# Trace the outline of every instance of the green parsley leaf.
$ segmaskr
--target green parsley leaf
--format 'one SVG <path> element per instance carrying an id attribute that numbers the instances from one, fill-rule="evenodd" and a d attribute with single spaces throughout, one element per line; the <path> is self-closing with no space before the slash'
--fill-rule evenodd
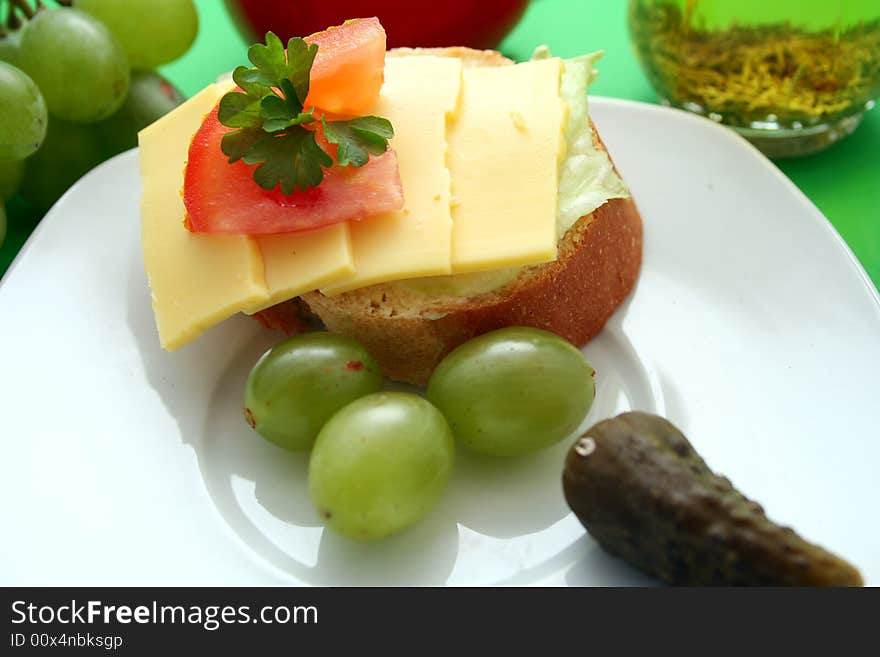
<path id="1" fill-rule="evenodd" d="M 262 164 L 254 171 L 254 179 L 263 189 L 272 190 L 280 184 L 282 192 L 286 195 L 293 194 L 295 189 L 306 190 L 310 187 L 317 187 L 323 179 L 323 167 L 332 166 L 332 158 L 316 143 L 313 132 L 302 129 L 278 136 L 266 136 L 249 148 L 242 158 L 246 164 Z"/>
<path id="2" fill-rule="evenodd" d="M 266 134 L 262 129 L 256 128 L 246 128 L 227 133 L 224 135 L 221 141 L 221 150 L 228 158 L 230 164 L 240 160 L 243 156 L 255 143 L 264 138 Z"/>
<path id="3" fill-rule="evenodd" d="M 260 98 L 272 92 L 270 87 L 262 84 L 258 81 L 259 76 L 256 73 L 256 69 L 251 69 L 244 66 L 238 66 L 233 73 L 233 81 L 248 95 L 254 98 Z"/>
<path id="4" fill-rule="evenodd" d="M 369 154 L 380 155 L 387 151 L 387 140 L 393 137 L 393 128 L 390 122 L 386 119 L 374 116 L 367 116 L 343 121 L 322 121 L 326 137 L 329 142 L 338 145 L 337 160 L 341 166 L 352 166 L 359 167 L 365 165 L 369 159 Z"/>
<path id="5" fill-rule="evenodd" d="M 253 44 L 248 51 L 248 57 L 257 70 L 252 76 L 251 81 L 258 84 L 269 87 L 276 86 L 280 80 L 289 77 L 290 70 L 282 41 L 271 31 L 266 34 L 265 44 Z"/>
<path id="6" fill-rule="evenodd" d="M 289 73 L 287 77 L 291 83 L 301 107 L 305 102 L 310 87 L 310 72 L 319 48 L 317 44 L 307 44 L 302 38 L 291 38 L 288 43 Z"/>
<path id="7" fill-rule="evenodd" d="M 296 95 L 291 82 L 285 79 L 281 83 L 280 87 L 285 94 L 284 96 L 268 95 L 261 99 L 260 115 L 265 119 L 264 129 L 269 132 L 275 132 L 291 126 L 310 122 L 314 120 L 312 117 L 313 107 L 307 112 L 302 112 L 302 106 Z"/>
<path id="8" fill-rule="evenodd" d="M 279 85 L 282 95 L 290 109 L 294 113 L 302 112 L 303 104 L 298 98 L 292 82 L 288 78 L 280 81 Z"/>
<path id="9" fill-rule="evenodd" d="M 314 108 L 309 108 L 309 110 L 298 114 L 292 118 L 288 118 L 284 116 L 272 117 L 265 118 L 263 125 L 263 129 L 267 132 L 273 133 L 285 130 L 291 127 L 311 123 L 317 120 L 313 115 Z"/>
<path id="10" fill-rule="evenodd" d="M 349 120 L 348 122 L 353 129 L 361 134 L 368 133 L 372 134 L 387 140 L 394 137 L 394 132 L 393 127 L 389 120 L 376 116 L 364 116 Z"/>
<path id="11" fill-rule="evenodd" d="M 307 44 L 303 39 L 293 38 L 288 41 L 286 52 L 280 38 L 268 31 L 264 43 L 251 46 L 247 56 L 254 67 L 238 66 L 233 73 L 233 79 L 242 91 L 231 91 L 222 97 L 218 110 L 220 124 L 237 129 L 222 136 L 221 149 L 231 163 L 241 160 L 250 165 L 258 165 L 253 174 L 254 180 L 266 190 L 280 186 L 285 195 L 319 185 L 323 178 L 323 169 L 334 165 L 333 160 L 316 141 L 314 132 L 303 126 L 317 121 L 313 106 L 304 111 L 304 103 L 309 93 L 311 69 L 318 51 L 318 44 Z M 344 121 L 321 121 L 327 139 L 338 146 L 337 163 L 342 166 L 362 166 L 368 162 L 370 154 L 378 155 L 387 151 L 387 141 L 394 135 L 391 123 L 381 117 L 367 116 Z"/>
<path id="12" fill-rule="evenodd" d="M 218 119 L 224 125 L 235 128 L 258 127 L 262 124 L 260 101 L 247 94 L 238 92 L 231 92 L 224 95 L 221 99 L 218 111 Z"/>

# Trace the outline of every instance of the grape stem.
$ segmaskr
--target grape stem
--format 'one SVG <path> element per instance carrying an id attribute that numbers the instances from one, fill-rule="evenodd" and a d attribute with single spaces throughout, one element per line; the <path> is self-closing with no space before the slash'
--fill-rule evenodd
<path id="1" fill-rule="evenodd" d="M 20 11 L 24 14 L 27 19 L 33 18 L 35 14 L 35 10 L 29 3 L 24 0 L 10 0 L 12 7 L 10 11 L 10 17 L 14 14 L 13 10 L 17 8 Z"/>
<path id="2" fill-rule="evenodd" d="M 14 7 L 11 4 L 8 8 L 6 23 L 6 28 L 11 31 L 18 29 L 21 25 L 21 21 L 16 12 Z"/>
<path id="3" fill-rule="evenodd" d="M 45 8 L 42 0 L 34 0 L 34 7 L 26 0 L 9 0 L 9 7 L 5 24 L 0 23 L 0 38 L 6 37 L 7 30 L 14 31 L 20 28 L 23 22 L 21 17 L 18 12 L 23 13 L 26 19 L 30 19 L 34 17 L 37 12 Z M 59 6 L 70 7 L 73 5 L 73 0 L 54 0 Z"/>

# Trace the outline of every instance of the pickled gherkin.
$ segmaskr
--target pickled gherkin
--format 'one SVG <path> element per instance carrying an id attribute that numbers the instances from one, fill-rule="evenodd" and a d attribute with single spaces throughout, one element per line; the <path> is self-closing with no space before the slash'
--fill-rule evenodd
<path id="1" fill-rule="evenodd" d="M 667 583 L 678 585 L 862 586 L 861 573 L 846 561 L 768 519 L 760 505 L 741 494 L 727 479 L 712 472 L 679 429 L 663 418 L 646 413 L 632 412 L 596 424 L 579 439 L 568 453 L 562 478 L 566 501 L 591 535 L 609 552 Z"/>

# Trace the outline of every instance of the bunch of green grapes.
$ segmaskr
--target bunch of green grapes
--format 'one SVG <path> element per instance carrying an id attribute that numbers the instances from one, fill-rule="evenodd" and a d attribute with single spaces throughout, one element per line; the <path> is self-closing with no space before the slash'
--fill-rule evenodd
<path id="1" fill-rule="evenodd" d="M 153 68 L 171 62 L 187 51 L 197 35 L 198 17 L 192 0 L 55 0 L 55 4 L 33 0 L 0 0 L 0 193 L 0 245 L 6 233 L 6 204 L 23 207 L 40 217 L 78 178 L 103 160 L 137 145 L 137 132 L 181 103 L 184 98 Z"/>

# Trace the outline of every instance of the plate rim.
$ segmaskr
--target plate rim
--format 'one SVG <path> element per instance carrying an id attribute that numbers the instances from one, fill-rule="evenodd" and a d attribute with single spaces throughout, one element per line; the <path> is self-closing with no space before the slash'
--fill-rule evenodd
<path id="1" fill-rule="evenodd" d="M 748 154 L 771 175 L 797 197 L 798 201 L 808 209 L 813 221 L 818 222 L 828 232 L 837 245 L 842 248 L 851 264 L 855 266 L 860 279 L 865 285 L 875 305 L 880 311 L 880 292 L 858 258 L 831 221 L 811 199 L 770 159 L 749 141 L 732 129 L 705 117 L 677 108 L 634 100 L 600 96 L 590 96 L 589 101 L 600 100 L 600 106 L 612 107 L 617 106 L 664 115 L 691 122 L 704 128 L 709 127 L 720 137 Z"/>

